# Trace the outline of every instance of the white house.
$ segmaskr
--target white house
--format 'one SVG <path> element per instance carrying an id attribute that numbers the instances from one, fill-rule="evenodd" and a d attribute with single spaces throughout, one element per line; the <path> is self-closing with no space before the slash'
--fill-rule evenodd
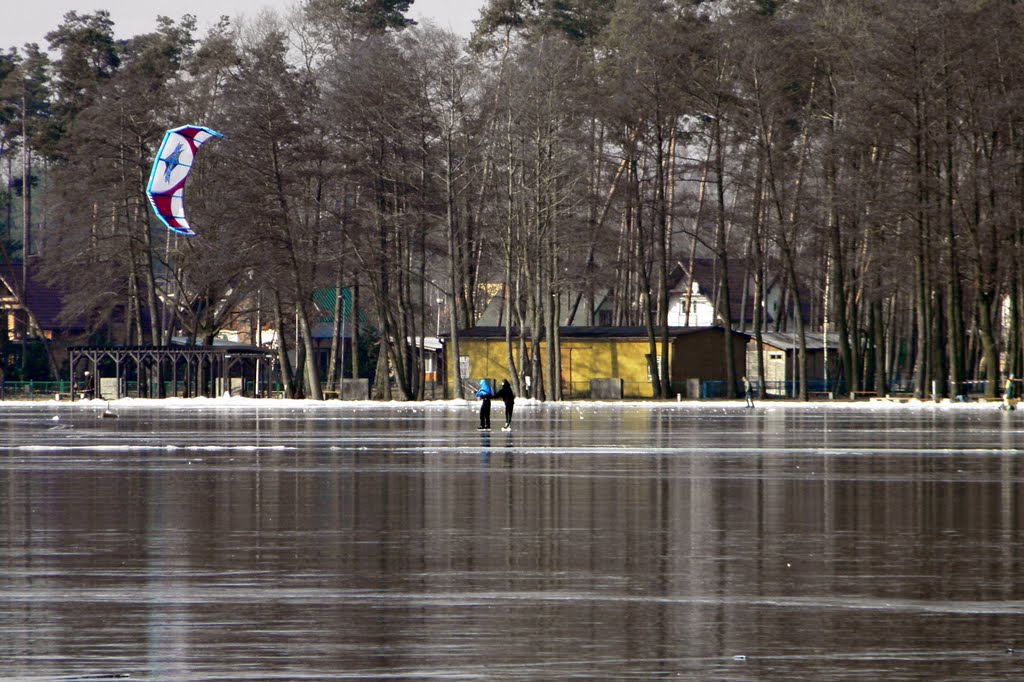
<path id="1" fill-rule="evenodd" d="M 718 259 L 706 258 L 693 259 L 692 269 L 689 262 L 677 262 L 669 277 L 670 284 L 668 322 L 669 326 L 714 326 L 718 323 L 715 304 L 720 282 Z M 753 320 L 753 278 L 748 275 L 742 261 L 729 261 L 729 288 L 730 308 L 733 327 L 741 331 L 752 329 Z M 773 282 L 766 287 L 764 306 L 765 324 L 772 323 L 777 318 L 784 299 L 782 288 Z"/>

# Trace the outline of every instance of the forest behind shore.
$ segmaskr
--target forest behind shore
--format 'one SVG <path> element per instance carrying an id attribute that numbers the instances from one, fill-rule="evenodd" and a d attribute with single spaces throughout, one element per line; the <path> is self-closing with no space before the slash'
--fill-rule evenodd
<path id="1" fill-rule="evenodd" d="M 719 324 L 760 338 L 760 331 L 792 331 L 803 350 L 808 330 L 834 333 L 846 390 L 883 390 L 898 381 L 920 394 L 959 395 L 966 382 L 982 381 L 993 396 L 1003 375 L 1024 373 L 1024 5 L 1010 0 L 559 0 L 488 0 L 469 39 L 407 19 L 410 0 L 308 0 L 286 14 L 262 13 L 237 24 L 228 17 L 200 36 L 194 17 L 158 18 L 151 32 L 118 40 L 108 12 L 68 13 L 45 40 L 0 53 L 0 257 L 9 265 L 32 260 L 45 280 L 65 291 L 66 318 L 84 320 L 91 338 L 165 346 L 177 334 L 208 342 L 224 328 L 272 324 L 287 392 L 315 398 L 343 374 L 387 376 L 381 397 L 422 398 L 425 356 L 406 341 L 441 333 L 458 358 L 459 331 L 471 328 L 494 296 L 502 302 L 511 380 L 532 376 L 536 396 L 559 399 L 558 312 L 570 306 L 596 325 L 595 308 L 602 300 L 611 325 L 645 326 L 661 371 L 651 371 L 657 396 L 672 396 L 668 370 L 670 275 L 678 263 L 713 259 Z M 224 134 L 199 153 L 184 199 L 197 237 L 176 237 L 154 219 L 144 189 L 164 131 L 185 124 L 203 125 Z M 335 346 L 324 377 L 313 344 L 315 291 L 347 291 L 375 360 L 351 353 L 344 368 Z M 767 316 L 763 302 L 767 290 L 783 291 L 783 312 Z M 749 312 L 732 309 L 737 287 Z"/>

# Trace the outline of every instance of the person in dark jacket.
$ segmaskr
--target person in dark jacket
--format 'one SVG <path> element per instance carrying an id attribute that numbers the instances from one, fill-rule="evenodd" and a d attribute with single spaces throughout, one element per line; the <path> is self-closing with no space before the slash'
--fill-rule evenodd
<path id="1" fill-rule="evenodd" d="M 742 376 L 742 382 L 747 408 L 753 408 L 754 406 L 753 397 L 754 393 L 752 384 L 746 376 Z"/>
<path id="2" fill-rule="evenodd" d="M 83 399 L 91 399 L 96 397 L 95 392 L 95 381 L 90 371 L 84 371 L 85 385 L 81 394 Z"/>
<path id="3" fill-rule="evenodd" d="M 490 421 L 491 401 L 493 393 L 486 379 L 482 379 L 480 383 L 480 389 L 475 393 L 476 397 L 481 398 L 482 402 L 480 410 L 480 425 L 477 430 L 490 430 Z"/>
<path id="4" fill-rule="evenodd" d="M 494 396 L 503 400 L 505 411 L 505 424 L 502 430 L 508 431 L 511 430 L 511 422 L 515 399 L 515 395 L 507 379 L 503 383 L 501 387 Z"/>

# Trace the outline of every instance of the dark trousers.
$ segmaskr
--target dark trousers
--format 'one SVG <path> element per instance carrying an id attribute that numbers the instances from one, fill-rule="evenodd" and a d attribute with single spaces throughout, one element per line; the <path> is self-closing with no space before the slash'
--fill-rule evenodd
<path id="1" fill-rule="evenodd" d="M 491 398 L 483 398 L 480 410 L 480 428 L 490 428 Z"/>
<path id="2" fill-rule="evenodd" d="M 510 403 L 505 403 L 505 426 L 510 426 L 512 418 L 513 411 L 514 405 Z"/>

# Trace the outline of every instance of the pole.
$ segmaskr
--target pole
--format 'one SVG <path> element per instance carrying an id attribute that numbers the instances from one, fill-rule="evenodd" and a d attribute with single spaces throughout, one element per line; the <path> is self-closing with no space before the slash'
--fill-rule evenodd
<path id="1" fill-rule="evenodd" d="M 257 347 L 261 352 L 263 347 L 262 338 L 261 305 L 261 288 L 258 288 L 257 293 L 256 326 L 256 343 Z M 260 382 L 261 377 L 262 353 L 256 356 L 255 396 L 258 398 L 261 397 Z"/>
<path id="2" fill-rule="evenodd" d="M 340 361 L 338 364 L 338 395 L 339 399 L 344 397 L 344 385 L 345 355 L 346 316 L 342 315 L 342 319 L 340 345 Z"/>
<path id="3" fill-rule="evenodd" d="M 828 323 L 829 325 L 828 311 L 830 282 L 829 257 L 826 255 L 825 274 L 825 282 L 823 306 L 823 343 L 825 391 L 829 392 L 829 379 L 828 370 L 829 372 L 828 353 L 829 349 L 828 344 Z"/>
<path id="4" fill-rule="evenodd" d="M 23 380 L 26 366 L 27 342 L 29 331 L 29 314 L 27 302 L 28 294 L 28 261 L 30 246 L 31 196 L 30 188 L 31 184 L 31 168 L 27 122 L 28 115 L 26 90 L 28 84 L 23 80 L 22 103 L 22 158 L 23 162 L 22 189 L 22 218 L 23 222 L 22 259 L 22 276 L 21 297 L 23 308 L 21 315 L 22 328 L 21 333 L 21 343 L 22 349 L 20 362 Z"/>
<path id="5" fill-rule="evenodd" d="M 444 300 L 442 297 L 438 296 L 436 299 L 437 307 L 437 315 L 436 324 L 435 337 L 440 338 L 440 328 L 441 310 L 441 306 Z"/>

